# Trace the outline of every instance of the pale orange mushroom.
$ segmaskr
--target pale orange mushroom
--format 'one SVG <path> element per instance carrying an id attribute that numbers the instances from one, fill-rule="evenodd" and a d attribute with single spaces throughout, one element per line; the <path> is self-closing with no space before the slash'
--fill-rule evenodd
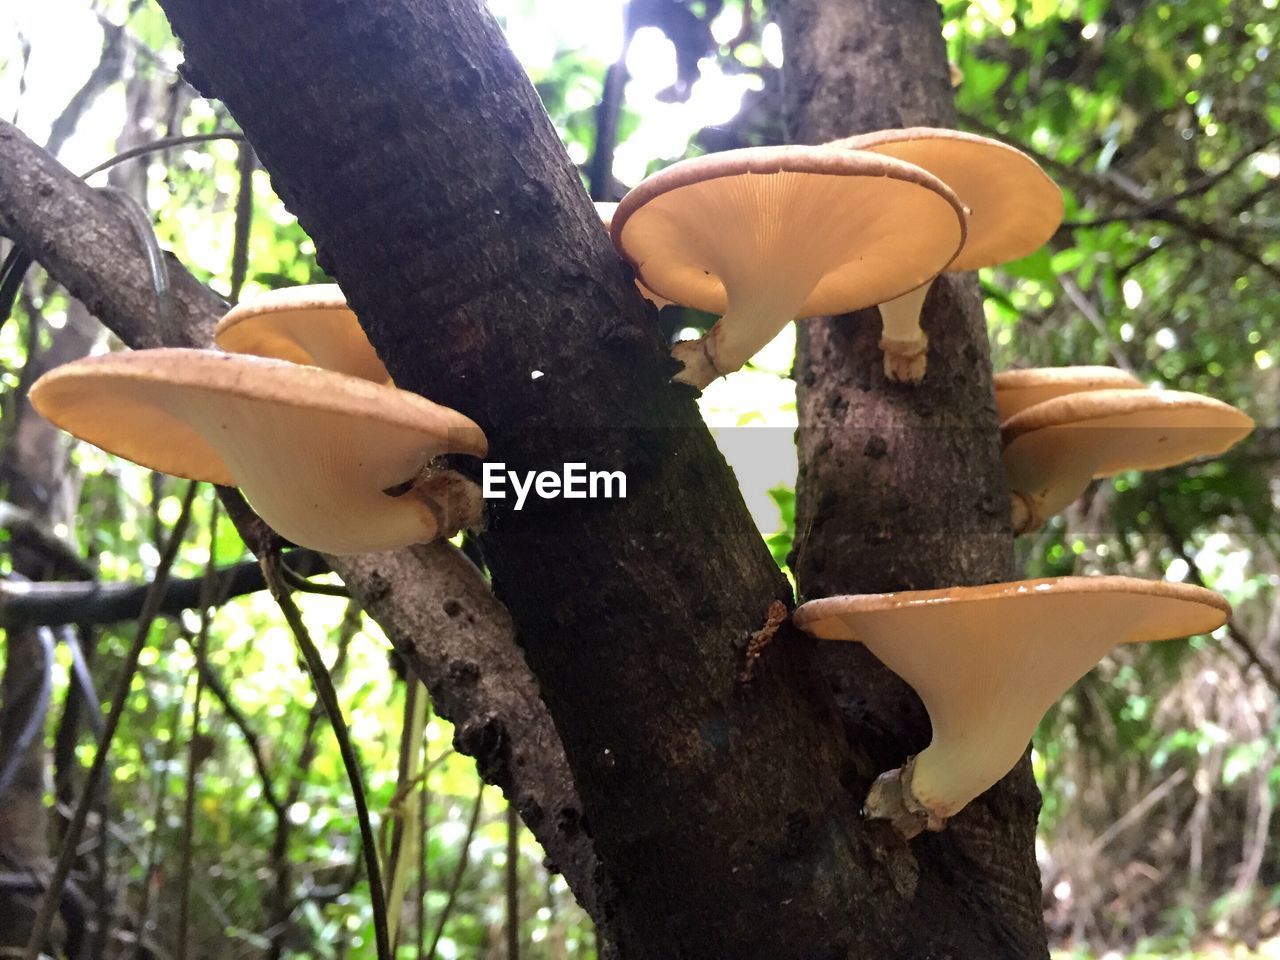
<path id="1" fill-rule="evenodd" d="M 793 614 L 794 625 L 820 639 L 860 642 L 915 690 L 927 709 L 933 729 L 930 745 L 899 768 L 880 775 L 871 789 L 863 811 L 868 818 L 887 819 L 907 839 L 926 829 L 936 830 L 1015 766 L 1044 713 L 1068 688 L 1118 645 L 1156 641 L 1212 632 L 1230 617 L 1230 604 L 1219 594 L 1196 586 L 1115 576 L 1058 578 L 936 590 L 824 598 L 803 603 Z"/>
<path id="2" fill-rule="evenodd" d="M 847 312 L 890 300 L 928 281 L 953 258 L 964 242 L 963 210 L 950 188 L 924 170 L 886 156 L 824 147 L 787 146 L 738 149 L 681 161 L 646 179 L 625 196 L 614 213 L 611 231 L 616 248 L 631 262 L 640 283 L 668 300 L 722 316 L 702 339 L 677 343 L 671 353 L 685 365 L 675 380 L 703 388 L 716 378 L 737 370 L 794 319 Z"/>
<path id="3" fill-rule="evenodd" d="M 831 146 L 880 154 L 913 164 L 938 177 L 952 189 L 966 207 L 968 231 L 963 247 L 943 272 L 970 271 L 1020 258 L 1040 248 L 1061 224 L 1064 208 L 1061 191 L 1030 156 L 1000 141 L 955 130 L 919 127 L 879 131 L 834 141 Z M 927 338 L 920 326 L 920 313 L 932 283 L 932 278 L 901 296 L 879 301 L 883 325 L 882 343 L 886 376 L 898 381 L 918 382 L 927 369 Z"/>
<path id="4" fill-rule="evenodd" d="M 610 230 L 613 216 L 618 206 L 618 202 L 600 201 L 594 201 L 595 208 L 600 216 L 606 231 Z M 672 301 L 660 296 L 637 280 L 636 285 L 642 296 L 656 305 L 659 309 L 672 303 Z"/>
<path id="5" fill-rule="evenodd" d="M 1133 375 L 1118 368 L 1103 366 L 1068 366 L 1062 367 L 1011 369 L 996 373 L 993 379 L 998 420 L 1002 423 L 1014 415 L 1032 406 L 1060 396 L 1103 389 L 1145 389 L 1145 385 Z"/>
<path id="6" fill-rule="evenodd" d="M 282 288 L 244 301 L 231 309 L 218 323 L 214 332 L 215 343 L 225 351 L 280 359 L 311 365 L 381 383 L 390 383 L 391 379 L 338 286 L 333 283 Z"/>
<path id="7" fill-rule="evenodd" d="M 1001 426 L 1005 479 L 1010 490 L 1014 533 L 1033 531 L 1076 499 L 1093 479 L 1109 477 L 1128 470 L 1155 470 L 1222 453 L 1249 434 L 1255 423 L 1237 408 L 1212 398 L 1186 392 L 1124 389 L 1106 389 L 1060 396 L 1028 408 L 1006 420 Z"/>
<path id="8" fill-rule="evenodd" d="M 432 461 L 445 452 L 483 456 L 488 446 L 479 427 L 463 415 L 406 391 L 344 374 L 284 361 L 208 350 L 156 349 L 91 357 L 58 367 L 41 377 L 30 390 L 31 402 L 42 415 L 71 434 L 148 468 L 186 478 L 240 487 L 251 505 L 273 529 L 299 545 L 334 554 L 387 550 L 448 536 L 480 519 L 479 487 L 452 471 L 434 469 Z M 407 485 L 411 488 L 397 497 L 384 492 Z"/>

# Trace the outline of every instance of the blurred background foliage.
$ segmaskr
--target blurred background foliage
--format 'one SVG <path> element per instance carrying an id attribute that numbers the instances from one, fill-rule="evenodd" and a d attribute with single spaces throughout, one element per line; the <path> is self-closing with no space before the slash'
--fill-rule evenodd
<path id="1" fill-rule="evenodd" d="M 1200 582 L 1224 592 L 1237 606 L 1233 624 L 1213 637 L 1124 651 L 1084 679 L 1037 732 L 1035 765 L 1045 796 L 1039 843 L 1046 919 L 1062 957 L 1280 956 L 1280 847 L 1277 838 L 1280 532 L 1277 528 L 1280 387 L 1280 17 L 1275 0 L 949 0 L 942 5 L 962 125 L 1027 149 L 1064 186 L 1067 220 L 1044 251 L 981 276 L 996 366 L 1113 363 L 1155 386 L 1201 391 L 1244 407 L 1261 428 L 1222 461 L 1102 483 L 1018 550 L 1028 576 L 1099 572 Z M 373 956 L 353 810 L 339 757 L 273 602 L 261 593 L 222 604 L 212 616 L 203 725 L 190 751 L 197 615 L 156 622 L 113 754 L 105 818 L 95 820 L 79 881 L 111 918 L 102 956 L 171 956 L 187 768 L 196 759 L 193 938 L 202 957 Z M 648 172 L 692 153 L 784 140 L 779 91 L 782 39 L 762 0 L 489 0 L 594 197 L 614 200 Z M 594 957 L 590 927 L 525 831 L 509 846 L 506 806 L 495 790 L 482 790 L 471 761 L 452 752 L 448 724 L 420 714 L 424 777 L 397 774 L 410 705 L 402 673 L 375 625 L 338 597 L 306 596 L 304 614 L 333 666 L 383 833 L 419 817 L 426 841 L 400 848 L 411 864 L 400 914 L 402 956 L 506 957 L 509 895 L 518 899 L 516 939 L 527 958 Z M 0 10 L 0 112 L 82 171 L 121 150 L 161 137 L 236 130 L 224 107 L 202 98 L 177 76 L 180 52 L 158 7 L 144 0 L 47 0 Z M 101 581 L 145 582 L 179 510 L 180 486 L 81 445 L 70 450 L 70 467 L 36 463 L 58 481 L 23 503 L 22 393 L 33 372 L 80 328 L 80 351 L 109 349 L 109 339 L 37 269 L 26 275 L 13 318 L 0 329 L 4 498 L 39 515 Z M 323 279 L 310 242 L 235 141 L 177 145 L 115 167 L 111 181 L 144 203 L 162 245 L 223 294 L 232 294 L 238 231 L 246 253 L 244 293 Z M 786 332 L 743 372 L 708 389 L 702 404 L 780 566 L 794 537 L 793 335 Z M 58 645 L 46 734 L 56 759 L 47 799 L 65 815 L 93 753 L 91 733 L 67 718 L 69 647 Z M 227 522 L 211 528 L 211 496 L 202 491 L 174 575 L 199 578 L 212 553 L 220 567 L 248 556 Z M 99 691 L 109 690 L 132 632 L 129 623 L 79 631 Z M 12 582 L 22 570 L 9 520 L 0 538 L 0 569 Z M 707 319 L 670 307 L 660 317 L 672 336 Z"/>

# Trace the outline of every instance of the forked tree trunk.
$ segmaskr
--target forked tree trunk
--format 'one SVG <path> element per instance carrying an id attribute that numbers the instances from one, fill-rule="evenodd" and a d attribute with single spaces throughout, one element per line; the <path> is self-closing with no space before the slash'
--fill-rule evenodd
<path id="1" fill-rule="evenodd" d="M 799 323 L 796 368 L 800 467 L 793 566 L 802 598 L 998 582 L 1014 577 L 1007 494 L 1002 478 L 986 329 L 975 275 L 940 278 L 927 300 L 923 321 L 930 340 L 927 375 L 921 385 L 890 384 L 882 374 L 877 311 Z M 783 0 L 775 5 L 784 37 L 786 110 L 790 140 L 812 144 L 875 129 L 916 126 L 955 127 L 956 119 L 938 5 L 932 0 Z M 945 833 L 920 837 L 910 845 L 911 868 L 919 871 L 919 885 L 903 930 L 902 955 L 1034 958 L 1047 953 L 1034 842 L 1039 798 L 1026 757 L 1016 770 L 952 821 Z M 851 738 L 865 753 L 857 789 L 928 744 L 929 720 L 913 691 L 857 644 L 830 645 L 822 650 Z"/>

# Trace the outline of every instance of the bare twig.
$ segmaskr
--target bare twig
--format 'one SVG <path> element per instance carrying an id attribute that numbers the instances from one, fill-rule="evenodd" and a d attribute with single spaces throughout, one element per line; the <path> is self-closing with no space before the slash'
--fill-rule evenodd
<path id="1" fill-rule="evenodd" d="M 1133 366 L 1111 336 L 1104 319 L 1092 302 L 1084 293 L 1069 274 L 1061 274 L 1058 279 L 1061 287 L 1071 301 L 1095 329 L 1117 366 L 1131 374 L 1135 373 Z"/>
<path id="2" fill-rule="evenodd" d="M 237 165 L 239 180 L 235 211 L 235 224 L 230 276 L 230 299 L 232 303 L 238 302 L 248 269 L 248 247 L 252 222 L 253 204 L 252 176 L 256 165 L 256 160 L 252 147 L 246 142 L 241 142 Z"/>
<path id="3" fill-rule="evenodd" d="M 1018 147 L 1042 165 L 1068 181 L 1126 204 L 1134 204 L 1147 211 L 1125 215 L 1123 219 L 1160 221 L 1191 237 L 1216 243 L 1262 270 L 1274 279 L 1280 280 L 1280 266 L 1266 260 L 1241 239 L 1210 223 L 1194 219 L 1167 205 L 1150 206 L 1154 202 L 1141 189 L 1117 171 L 1109 171 L 1105 177 L 1090 174 L 1078 166 L 1062 162 L 1024 143 L 1017 143 Z M 962 113 L 962 118 L 967 125 L 980 132 L 1007 140 L 1008 136 L 972 115 Z M 1101 221 L 1077 226 L 1084 228 L 1100 225 Z M 1064 224 L 1062 229 L 1071 230 L 1070 224 Z"/>
<path id="4" fill-rule="evenodd" d="M 251 755 L 262 786 L 263 798 L 276 816 L 287 818 L 287 808 L 277 794 L 262 748 L 261 738 L 249 723 L 248 719 L 231 698 L 230 691 L 206 658 L 198 666 L 206 686 L 220 705 L 223 712 L 240 733 Z"/>
<path id="5" fill-rule="evenodd" d="M 1130 211 L 1100 217 L 1087 221 L 1069 221 L 1062 224 L 1065 229 L 1086 229 L 1103 226 L 1116 222 L 1129 222 L 1148 219 L 1161 219 L 1163 214 L 1182 201 L 1202 196 L 1228 177 L 1252 156 L 1280 141 L 1280 135 L 1272 135 L 1245 148 L 1218 170 L 1201 176 L 1182 190 L 1167 196 L 1146 200 Z"/>
<path id="6" fill-rule="evenodd" d="M 1203 573 L 1194 556 L 1187 548 L 1185 540 L 1162 503 L 1157 498 L 1153 503 L 1152 512 L 1171 549 L 1187 566 L 1193 582 L 1200 586 L 1207 586 Z M 1273 667 L 1263 659 L 1252 641 L 1239 627 L 1233 618 L 1226 623 L 1228 636 L 1257 669 L 1274 694 L 1280 698 L 1280 678 Z"/>
<path id="7" fill-rule="evenodd" d="M 7 501 L 0 501 L 0 527 L 9 533 L 10 540 L 37 549 L 63 571 L 87 579 L 92 579 L 95 574 L 92 566 L 79 555 L 74 546 L 56 535 L 31 512 Z"/>
<path id="8" fill-rule="evenodd" d="M 246 141 L 244 135 L 235 131 L 215 131 L 210 133 L 165 137 L 142 144 L 121 152 L 91 168 L 79 176 L 86 180 L 98 173 L 131 159 L 151 153 L 174 147 L 214 141 L 228 140 L 242 142 Z"/>
<path id="9" fill-rule="evenodd" d="M 519 837 L 521 824 L 517 811 L 513 805 L 508 804 L 506 814 L 507 846 L 505 872 L 506 915 L 505 919 L 506 929 L 507 960 L 519 960 L 521 936 L 519 901 Z"/>
<path id="10" fill-rule="evenodd" d="M 0 580 L 0 627 L 9 628 L 31 625 L 108 624 L 137 618 L 150 587 L 131 583 L 102 583 L 90 580 L 28 583 Z M 220 594 L 228 599 L 267 589 L 257 561 L 245 561 L 219 570 Z M 163 592 L 158 615 L 173 615 L 198 606 L 202 578 L 172 578 Z M 295 550 L 286 555 L 291 571 L 298 578 L 327 571 L 327 565 L 319 555 L 307 550 Z M 304 581 L 311 587 L 333 586 Z"/>
<path id="11" fill-rule="evenodd" d="M 634 32 L 628 4 L 624 4 L 621 13 L 624 26 L 623 43 L 617 60 L 608 67 L 605 73 L 601 98 L 596 111 L 596 130 L 595 147 L 590 163 L 588 178 L 590 195 L 593 200 L 613 200 L 613 166 L 621 108 L 626 85 L 629 78 L 626 62 Z"/>
<path id="12" fill-rule="evenodd" d="M 200 610 L 200 625 L 193 645 L 197 670 L 192 705 L 191 729 L 188 744 L 180 857 L 177 960 L 186 960 L 188 953 L 190 918 L 190 903 L 196 791 L 198 783 L 198 769 L 204 757 L 201 734 L 202 704 L 205 685 L 209 632 L 216 590 L 216 554 L 218 519 L 217 499 L 212 502 L 209 529 L 209 554 L 204 574 Z"/>
<path id="13" fill-rule="evenodd" d="M 317 697 L 324 708 L 337 741 L 350 783 L 363 845 L 379 960 L 393 960 L 387 926 L 385 898 L 375 836 L 372 828 L 360 764 L 355 752 L 330 674 L 305 625 L 279 570 L 279 556 L 272 554 L 260 558 L 267 583 L 295 637 L 316 690 Z"/>
<path id="14" fill-rule="evenodd" d="M 438 946 L 449 917 L 453 910 L 468 863 L 470 847 L 478 822 L 482 806 L 483 793 L 486 785 L 481 781 L 473 805 L 467 830 L 463 840 L 456 868 L 449 888 L 446 902 L 438 919 L 430 949 L 427 955 L 429 960 L 435 960 Z"/>
<path id="15" fill-rule="evenodd" d="M 45 149 L 56 155 L 75 131 L 81 118 L 101 93 L 122 75 L 124 64 L 124 24 L 112 24 L 104 18 L 102 22 L 103 32 L 102 50 L 98 62 L 82 85 L 72 96 L 62 111 L 52 123 Z"/>

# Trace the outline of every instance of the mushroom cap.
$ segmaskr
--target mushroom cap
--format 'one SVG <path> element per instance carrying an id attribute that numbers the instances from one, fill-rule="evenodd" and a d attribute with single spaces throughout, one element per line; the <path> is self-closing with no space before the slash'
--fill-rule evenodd
<path id="1" fill-rule="evenodd" d="M 1103 366 L 1068 366 L 1058 367 L 1002 370 L 994 375 L 995 396 L 998 418 L 1001 423 L 1025 409 L 1059 396 L 1103 389 L 1145 389 L 1145 385 L 1133 375 L 1119 368 Z"/>
<path id="2" fill-rule="evenodd" d="M 318 284 L 282 288 L 242 302 L 230 310 L 215 327 L 214 339 L 218 346 L 230 352 L 268 357 L 316 366 L 380 383 L 390 382 L 390 376 L 373 348 L 337 284 Z"/>
<path id="3" fill-rule="evenodd" d="M 433 457 L 449 452 L 483 456 L 487 448 L 483 433 L 468 417 L 407 391 L 315 367 L 253 356 L 187 349 L 156 349 L 91 357 L 56 368 L 35 382 L 29 395 L 36 409 L 59 427 L 107 451 L 159 471 L 191 479 L 239 487 L 264 520 L 288 540 L 329 553 L 369 552 L 429 541 L 441 533 L 436 515 L 416 496 L 393 497 L 382 492 L 414 479 Z"/>
<path id="4" fill-rule="evenodd" d="M 1230 604 L 1217 593 L 1195 586 L 1117 576 L 1069 577 L 923 591 L 825 598 L 804 603 L 793 614 L 794 625 L 820 639 L 858 641 L 917 691 L 930 715 L 934 740 L 916 759 L 910 787 L 916 798 L 938 817 L 950 817 L 1015 766 L 1037 724 L 1054 701 L 1116 645 L 1169 639 L 1214 631 L 1230 617 Z"/>
<path id="5" fill-rule="evenodd" d="M 878 131 L 836 141 L 831 145 L 877 153 L 903 160 L 934 174 L 951 188 L 968 208 L 968 235 L 963 248 L 946 269 L 950 272 L 973 270 L 1021 258 L 1040 248 L 1055 232 L 1063 219 L 1064 205 L 1061 190 L 1029 155 L 1000 141 L 951 129 L 919 127 Z"/>
<path id="6" fill-rule="evenodd" d="M 1155 470 L 1224 452 L 1250 432 L 1254 421 L 1229 404 L 1196 394 L 1173 391 L 1110 389 L 1060 396 L 1028 408 L 1005 421 L 1001 426 L 1005 479 L 1009 490 L 1027 504 L 1030 516 L 1023 529 L 1032 529 L 1076 499 L 1094 478 L 1108 477 L 1127 470 Z"/>
<path id="7" fill-rule="evenodd" d="M 1224 452 L 1252 431 L 1255 422 L 1239 409 L 1216 399 L 1189 392 L 1121 389 L 1109 389 L 1064 395 L 1030 407 L 1001 424 L 1006 472 L 1012 480 L 1046 476 L 1046 471 L 1071 464 L 1087 464 L 1090 478 L 1108 477 L 1127 470 L 1156 470 Z M 1021 492 L 1032 492 L 1022 485 L 1011 486 Z"/>
<path id="8" fill-rule="evenodd" d="M 612 220 L 618 206 L 618 202 L 608 201 L 593 201 L 595 207 L 607 232 L 611 229 Z M 636 285 L 642 296 L 655 304 L 659 309 L 672 303 L 672 301 L 660 296 L 637 280 Z"/>
<path id="9" fill-rule="evenodd" d="M 928 281 L 949 263 L 964 242 L 964 210 L 950 189 L 930 173 L 889 157 L 824 147 L 788 146 L 745 148 L 679 161 L 645 180 L 623 198 L 613 216 L 611 231 L 616 248 L 630 261 L 641 283 L 673 302 L 722 315 L 728 308 L 733 277 L 764 281 L 785 272 L 809 275 L 814 281 L 798 312 L 783 319 L 843 313 L 892 299 Z"/>

